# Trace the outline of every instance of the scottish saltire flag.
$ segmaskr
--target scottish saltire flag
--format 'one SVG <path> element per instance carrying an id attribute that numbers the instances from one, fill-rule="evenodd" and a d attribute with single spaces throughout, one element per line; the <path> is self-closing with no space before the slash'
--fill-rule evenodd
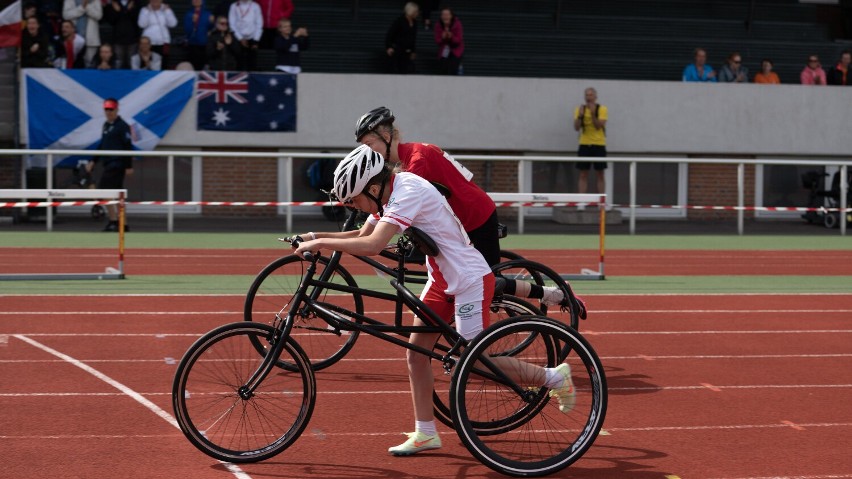
<path id="1" fill-rule="evenodd" d="M 195 72 L 172 71 L 86 70 L 23 69 L 28 146 L 33 149 L 95 149 L 100 143 L 104 119 L 103 100 L 112 97 L 119 100 L 119 115 L 133 128 L 135 148 L 142 150 L 152 150 L 166 134 L 192 96 L 195 79 Z M 65 163 L 75 159 L 66 159 L 59 165 L 68 167 Z"/>
<path id="2" fill-rule="evenodd" d="M 292 132 L 296 130 L 296 75 L 280 73 L 254 73 L 222 72 L 198 72 L 196 96 L 198 102 L 197 115 L 197 130 L 206 130 L 266 132 Z"/>

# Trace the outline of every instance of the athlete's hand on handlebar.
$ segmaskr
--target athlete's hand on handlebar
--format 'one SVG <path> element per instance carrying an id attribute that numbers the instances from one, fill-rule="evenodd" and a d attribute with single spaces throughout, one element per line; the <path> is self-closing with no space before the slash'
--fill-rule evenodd
<path id="1" fill-rule="evenodd" d="M 316 253 L 314 254 L 319 255 L 319 248 L 316 240 L 308 241 L 303 240 L 291 242 L 295 249 L 294 254 L 305 259 L 312 260 L 311 253 Z"/>

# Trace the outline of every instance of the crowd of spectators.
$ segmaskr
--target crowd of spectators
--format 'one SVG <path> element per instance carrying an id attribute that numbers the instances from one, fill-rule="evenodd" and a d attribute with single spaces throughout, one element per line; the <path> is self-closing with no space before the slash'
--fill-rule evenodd
<path id="1" fill-rule="evenodd" d="M 702 48 L 696 48 L 694 52 L 694 61 L 686 66 L 681 79 L 685 82 L 713 82 L 746 83 L 750 81 L 748 68 L 743 65 L 742 56 L 737 52 L 731 53 L 728 57 L 726 63 L 720 67 L 718 74 L 711 66 L 706 64 L 707 56 L 706 50 Z M 852 80 L 849 76 L 849 67 L 852 62 L 852 53 L 848 50 L 844 50 L 841 54 L 837 64 L 826 71 L 822 67 L 818 55 L 809 55 L 805 65 L 800 73 L 799 77 L 801 85 L 833 85 L 844 86 L 849 85 Z M 774 65 L 771 59 L 766 58 L 761 61 L 761 70 L 750 79 L 755 83 L 764 84 L 780 84 L 781 82 L 776 72 L 773 71 Z"/>
<path id="2" fill-rule="evenodd" d="M 20 62 L 22 68 L 161 70 L 175 63 L 184 62 L 193 69 L 257 71 L 258 49 L 274 50 L 275 69 L 295 74 L 300 72 L 300 53 L 310 46 L 307 28 L 301 27 L 294 29 L 290 19 L 294 11 L 293 0 L 222 0 L 212 9 L 202 0 L 178 0 L 189 2 L 181 25 L 173 9 L 162 0 L 60 0 L 25 0 L 22 10 L 22 32 Z M 108 35 L 101 36 L 101 22 L 110 26 Z"/>

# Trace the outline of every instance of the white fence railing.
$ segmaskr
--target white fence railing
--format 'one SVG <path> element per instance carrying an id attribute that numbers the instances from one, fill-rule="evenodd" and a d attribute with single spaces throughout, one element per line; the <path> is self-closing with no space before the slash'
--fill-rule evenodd
<path id="1" fill-rule="evenodd" d="M 164 204 L 168 205 L 167 216 L 167 230 L 171 232 L 174 228 L 174 159 L 182 157 L 213 157 L 220 158 L 263 159 L 276 158 L 284 161 L 284 200 L 287 230 L 292 232 L 293 210 L 293 158 L 313 159 L 334 157 L 335 153 L 302 152 L 298 151 L 240 152 L 197 151 L 125 151 L 0 149 L 0 157 L 18 156 L 23 158 L 34 155 L 46 157 L 47 189 L 54 188 L 52 167 L 55 163 L 55 159 L 70 156 L 106 156 L 163 157 L 167 158 L 167 198 Z M 636 205 L 637 181 L 637 165 L 641 163 L 694 164 L 716 164 L 737 165 L 737 205 L 726 209 L 734 209 L 737 213 L 737 228 L 740 235 L 744 233 L 744 212 L 755 207 L 745 206 L 745 165 L 784 165 L 789 166 L 814 165 L 839 168 L 840 175 L 839 222 L 840 235 L 845 235 L 847 226 L 846 216 L 847 208 L 849 168 L 852 164 L 852 159 L 839 160 L 820 160 L 818 164 L 814 160 L 794 159 L 774 159 L 770 158 L 750 159 L 647 157 L 610 157 L 606 158 L 608 162 L 625 163 L 629 164 L 629 205 L 623 205 L 628 211 L 630 233 L 635 235 L 636 223 L 636 209 L 642 205 Z M 508 161 L 517 162 L 518 182 L 518 193 L 532 193 L 525 190 L 525 185 L 530 184 L 528 180 L 528 165 L 535 162 L 575 162 L 589 159 L 572 156 L 476 155 L 453 155 L 458 161 Z M 669 205 L 670 208 L 689 208 L 689 205 Z M 700 206 L 701 209 L 712 209 L 707 206 Z"/>

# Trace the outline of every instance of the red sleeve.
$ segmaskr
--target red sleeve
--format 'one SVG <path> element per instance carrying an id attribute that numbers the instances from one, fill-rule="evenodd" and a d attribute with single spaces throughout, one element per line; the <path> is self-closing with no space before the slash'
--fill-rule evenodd
<path id="1" fill-rule="evenodd" d="M 281 0 L 281 13 L 284 18 L 290 19 L 294 10 L 294 6 L 291 0 Z"/>

